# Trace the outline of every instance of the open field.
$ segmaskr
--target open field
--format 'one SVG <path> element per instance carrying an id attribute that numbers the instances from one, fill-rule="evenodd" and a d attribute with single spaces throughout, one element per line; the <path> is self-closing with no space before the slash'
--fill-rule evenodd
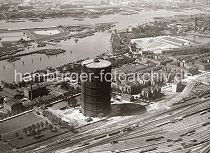
<path id="1" fill-rule="evenodd" d="M 0 134 L 3 135 L 7 134 L 20 128 L 22 128 L 26 126 L 30 125 L 34 123 L 39 122 L 43 120 L 43 118 L 36 115 L 35 113 L 31 112 L 32 113 L 28 113 L 12 119 L 5 121 L 1 123 L 0 124 Z"/>
<path id="2" fill-rule="evenodd" d="M 24 32 L 3 32 L 5 33 L 0 33 L 1 40 L 2 42 L 7 41 L 5 42 L 10 41 L 19 41 L 21 38 L 25 40 L 30 40 L 30 39 L 26 34 L 25 36 Z"/>
<path id="3" fill-rule="evenodd" d="M 47 28 L 42 28 L 24 29 L 9 31 L 11 30 L 5 30 L 1 32 L 0 33 L 1 41 L 4 42 L 4 41 L 9 42 L 7 41 L 15 42 L 20 40 L 21 38 L 25 40 L 45 41 L 53 39 L 59 39 L 59 38 L 68 36 L 68 33 L 65 32 L 61 30 L 56 27 L 51 28 L 52 27 Z"/>
<path id="4" fill-rule="evenodd" d="M 58 34 L 61 32 L 58 30 L 44 30 L 40 31 L 34 31 L 36 34 L 41 35 L 53 35 Z"/>
<path id="5" fill-rule="evenodd" d="M 51 28 L 47 29 L 48 28 L 44 29 L 31 29 L 26 31 L 27 35 L 32 39 L 38 41 L 44 41 L 53 40 L 68 36 L 68 33 L 65 32 L 60 30 L 61 29 L 55 28 Z"/>
<path id="6" fill-rule="evenodd" d="M 27 127 L 32 125 L 32 124 L 36 125 L 38 123 L 45 123 L 47 119 L 42 117 L 37 116 L 34 112 L 30 112 L 30 113 L 25 114 L 15 118 L 0 123 L 0 132 L 2 139 L 2 141 L 0 141 L 0 147 L 4 149 L 6 151 L 12 150 L 14 148 L 20 148 L 36 143 L 55 136 L 62 134 L 68 131 L 67 129 L 63 128 L 61 128 L 57 125 L 53 125 L 53 127 L 56 127 L 57 131 L 53 131 L 53 132 L 48 128 L 50 127 L 45 126 L 41 128 L 40 129 L 41 132 L 38 138 L 36 138 L 33 136 L 25 135 L 27 134 L 23 132 L 23 129 Z M 0 151 L 1 153 L 1 149 Z"/>
<path id="7" fill-rule="evenodd" d="M 20 129 L 9 134 L 4 137 L 3 138 L 7 140 L 8 143 L 12 145 L 12 147 L 16 148 L 20 148 L 25 147 L 32 144 L 39 142 L 40 142 L 47 139 L 64 133 L 67 132 L 67 129 L 63 129 L 58 127 L 59 126 L 55 126 L 53 127 L 57 127 L 57 131 L 56 132 L 52 132 L 51 130 L 46 128 L 41 131 L 40 138 L 35 138 L 32 136 L 27 136 L 24 132 L 23 134 L 23 129 Z M 17 137 L 16 134 L 17 132 L 20 136 Z"/>

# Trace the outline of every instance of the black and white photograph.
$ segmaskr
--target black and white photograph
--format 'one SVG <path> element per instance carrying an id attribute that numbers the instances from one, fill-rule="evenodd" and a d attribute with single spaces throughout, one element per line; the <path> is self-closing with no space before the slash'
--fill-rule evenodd
<path id="1" fill-rule="evenodd" d="M 210 0 L 0 0 L 0 153 L 210 153 Z"/>

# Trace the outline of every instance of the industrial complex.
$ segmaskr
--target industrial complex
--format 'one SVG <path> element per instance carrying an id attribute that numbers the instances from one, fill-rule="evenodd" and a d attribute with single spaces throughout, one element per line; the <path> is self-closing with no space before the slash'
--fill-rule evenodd
<path id="1" fill-rule="evenodd" d="M 210 153 L 210 20 L 210 0 L 204 0 L 100 0 L 0 0 L 0 153 Z"/>

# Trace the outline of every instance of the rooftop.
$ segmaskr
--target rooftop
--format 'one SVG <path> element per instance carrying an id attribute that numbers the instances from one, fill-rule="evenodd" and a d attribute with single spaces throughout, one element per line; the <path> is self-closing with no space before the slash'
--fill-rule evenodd
<path id="1" fill-rule="evenodd" d="M 4 89 L 0 92 L 0 96 L 6 97 L 5 96 L 9 98 L 12 98 L 19 94 L 16 90 L 11 89 L 7 88 L 2 88 Z"/>
<path id="2" fill-rule="evenodd" d="M 46 84 L 44 83 L 40 84 L 34 85 L 32 87 L 32 90 L 36 90 L 37 89 L 46 87 Z M 26 89 L 30 91 L 31 91 L 31 87 L 27 87 Z"/>
<path id="3" fill-rule="evenodd" d="M 131 40 L 131 43 L 136 43 L 138 49 L 139 48 L 143 50 L 141 51 L 153 51 L 155 53 L 159 53 L 164 50 L 169 50 L 175 48 L 180 48 L 185 46 L 185 47 L 189 46 L 194 45 L 193 43 L 187 40 L 180 37 L 162 36 L 158 36 L 160 37 L 153 37 L 145 38 L 135 39 Z"/>
<path id="4" fill-rule="evenodd" d="M 20 100 L 16 99 L 12 99 L 6 102 L 6 104 L 10 106 L 14 105 L 15 104 L 21 104 L 23 102 Z"/>

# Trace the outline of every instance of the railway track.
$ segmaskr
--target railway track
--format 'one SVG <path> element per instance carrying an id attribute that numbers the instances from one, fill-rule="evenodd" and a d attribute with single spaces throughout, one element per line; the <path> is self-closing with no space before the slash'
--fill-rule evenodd
<path id="1" fill-rule="evenodd" d="M 176 113 L 172 116 L 165 117 L 162 119 L 155 121 L 154 122 L 154 118 L 156 118 L 172 113 L 176 112 L 178 110 L 183 109 L 187 106 L 188 108 L 189 106 L 189 104 L 183 104 L 175 107 L 168 111 L 158 112 L 160 113 L 155 113 L 148 117 L 143 118 L 145 119 L 140 119 L 133 121 L 128 124 L 121 127 L 118 127 L 114 129 L 111 128 L 105 132 L 93 133 L 95 134 L 90 133 L 84 134 L 80 134 L 73 136 L 74 137 L 68 135 L 65 137 L 59 142 L 50 143 L 46 142 L 46 147 L 43 148 L 37 151 L 35 151 L 36 153 L 47 152 L 51 152 L 57 149 L 61 149 L 67 147 L 72 146 L 79 143 L 79 142 L 87 140 L 91 140 L 95 137 L 101 136 L 102 135 L 112 133 L 110 132 L 120 131 L 131 126 L 133 124 L 139 124 L 139 125 L 143 122 L 149 122 L 139 127 L 141 129 L 135 132 L 138 133 L 144 131 L 145 131 L 149 126 L 151 130 L 153 128 L 155 129 L 157 124 L 171 119 L 177 115 L 178 116 L 179 115 L 188 116 L 192 114 L 192 112 L 201 111 L 204 109 L 210 108 L 210 104 L 207 99 L 206 101 L 202 101 L 201 104 L 206 104 L 201 107 L 200 104 L 197 106 L 196 107 L 200 106 L 199 111 L 198 108 L 194 108 L 195 104 L 192 105 L 192 108 L 191 108 L 187 111 L 182 110 L 185 112 L 183 112 L 181 111 L 176 114 Z M 115 139 L 115 137 L 112 138 L 108 139 L 107 143 L 108 142 Z M 118 136 L 117 136 L 118 138 L 120 137 Z"/>
<path id="2" fill-rule="evenodd" d="M 194 107 L 196 108 L 192 108 L 184 112 L 182 113 L 184 114 L 178 114 L 181 115 L 190 115 L 188 114 L 192 112 L 190 111 L 195 111 L 191 113 L 194 114 L 196 110 L 197 114 L 198 113 L 207 107 L 209 108 L 210 106 L 209 102 L 204 103 L 206 104 L 201 104 L 197 106 Z M 145 131 L 144 132 L 148 130 L 149 132 L 152 129 L 156 129 L 156 124 L 160 122 L 160 121 L 155 122 L 151 123 L 151 125 L 150 126 L 146 125 L 143 126 L 145 127 L 138 127 L 142 130 L 138 131 L 134 131 L 136 132 L 131 134 L 138 134 L 138 138 L 139 137 L 143 136 L 139 133 L 141 132 Z M 108 138 L 106 142 L 105 141 L 101 142 L 102 143 L 101 144 L 105 144 L 107 142 L 109 142 L 116 139 L 114 138 L 110 138 L 109 140 Z M 168 118 L 161 119 L 161 121 L 165 121 L 166 120 L 170 119 L 172 117 L 168 117 Z M 87 146 L 89 147 L 85 147 L 87 148 L 93 146 L 91 145 Z M 79 151 L 76 152 L 82 151 L 81 150 L 80 148 Z M 123 135 L 119 136 L 122 137 L 123 137 Z M 100 145 L 100 142 L 99 144 L 96 145 Z M 132 138 L 133 137 L 129 138 L 132 139 Z M 133 138 L 135 138 L 134 136 Z"/>

